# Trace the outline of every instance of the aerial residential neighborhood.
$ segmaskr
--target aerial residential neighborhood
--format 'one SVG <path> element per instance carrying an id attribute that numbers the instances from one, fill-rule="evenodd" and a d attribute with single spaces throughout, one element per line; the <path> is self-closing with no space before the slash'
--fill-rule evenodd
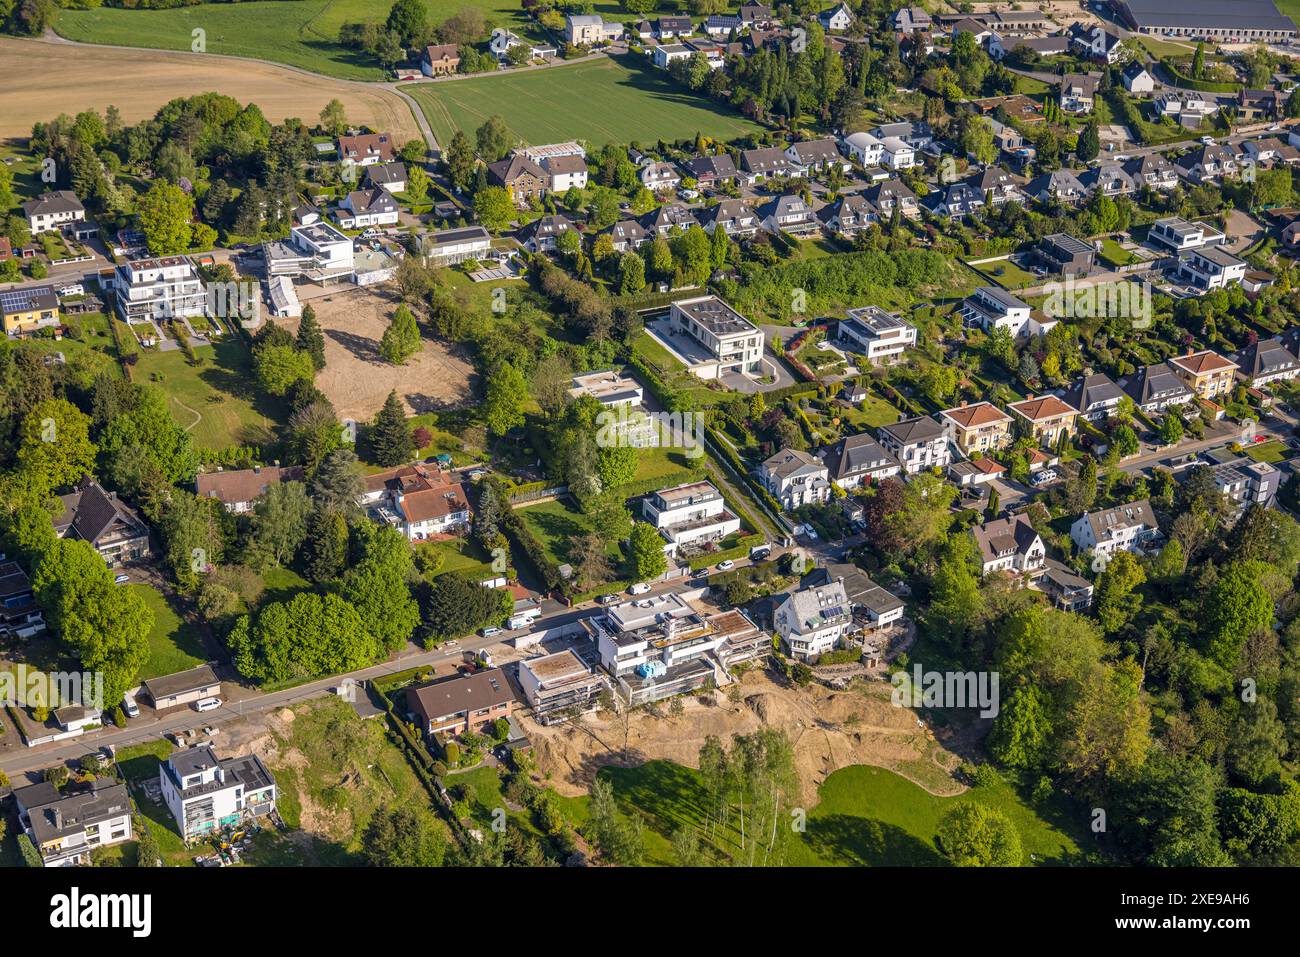
<path id="1" fill-rule="evenodd" d="M 23 2 L 0 16 L 0 813 L 0 867 L 27 868 L 25 894 L 64 874 L 101 889 L 106 868 L 144 869 L 164 920 L 226 919 L 230 900 L 157 868 L 218 869 L 243 901 L 269 868 L 333 869 L 341 883 L 409 869 L 586 868 L 744 868 L 753 882 L 802 880 L 802 868 L 849 866 L 900 875 L 863 919 L 996 905 L 1056 894 L 1063 867 L 1098 874 L 1094 920 L 1147 915 L 1134 875 L 1258 874 L 1300 862 L 1300 11 L 1296 0 L 1093 0 L 798 3 L 329 0 Z M 1246 909 L 1174 914 L 1174 928 L 1238 927 Z M 326 899 L 293 878 L 273 885 L 288 916 Z M 541 901 L 524 875 L 518 928 Z M 1191 884 L 1169 883 L 1156 905 L 1180 906 Z M 970 883 L 972 866 L 1011 882 Z"/>

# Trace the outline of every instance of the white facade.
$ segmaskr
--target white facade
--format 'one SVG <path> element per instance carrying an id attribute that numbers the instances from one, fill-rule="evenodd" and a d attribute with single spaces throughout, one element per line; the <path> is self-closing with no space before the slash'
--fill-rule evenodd
<path id="1" fill-rule="evenodd" d="M 917 341 L 917 330 L 898 315 L 890 313 L 875 306 L 848 309 L 847 318 L 838 323 L 837 332 L 840 339 L 849 349 L 862 354 L 874 365 L 890 364 L 898 360 L 907 349 L 915 346 Z"/>
<path id="2" fill-rule="evenodd" d="M 878 138 L 867 132 L 854 132 L 843 139 L 843 144 L 849 155 L 853 160 L 866 167 L 878 166 L 882 163 L 884 155 L 884 143 Z"/>
<path id="3" fill-rule="evenodd" d="M 740 519 L 728 511 L 723 497 L 710 482 L 695 482 L 659 491 L 645 498 L 642 503 L 643 517 L 666 538 L 665 552 L 675 556 L 680 549 L 711 541 L 719 541 L 740 530 Z"/>
<path id="4" fill-rule="evenodd" d="M 952 450 L 947 438 L 939 424 L 932 418 L 925 416 L 877 429 L 877 439 L 885 450 L 894 456 L 905 474 L 912 475 L 937 468 L 946 468 L 952 461 Z"/>
<path id="5" fill-rule="evenodd" d="M 815 504 L 827 502 L 831 495 L 828 469 L 820 459 L 808 453 L 797 450 L 785 449 L 764 461 L 759 472 L 759 479 L 785 510 L 792 510 L 807 504 Z"/>
<path id="6" fill-rule="evenodd" d="M 1136 551 L 1159 530 L 1148 500 L 1141 500 L 1092 513 L 1085 513 L 1071 525 L 1071 537 L 1079 551 L 1091 550 L 1095 553 L 1112 557 L 1121 550 Z"/>
<path id="7" fill-rule="evenodd" d="M 713 379 L 732 372 L 753 373 L 758 370 L 762 356 L 763 344 L 763 333 L 717 296 L 704 296 L 672 303 L 669 321 L 709 352 L 712 361 L 693 364 L 690 371 L 701 378 Z"/>
<path id="8" fill-rule="evenodd" d="M 774 629 L 790 655 L 802 659 L 814 659 L 834 649 L 842 639 L 853 631 L 852 609 L 841 579 L 828 584 L 791 593 L 777 606 L 773 614 Z"/>
<path id="9" fill-rule="evenodd" d="M 916 164 L 915 151 L 913 147 L 898 137 L 887 137 L 882 142 L 882 158 L 885 165 L 892 169 L 899 170 L 910 168 Z"/>
<path id="10" fill-rule="evenodd" d="M 207 311 L 207 291 L 197 269 L 189 259 L 182 255 L 161 258 L 134 260 L 118 266 L 112 280 L 119 314 L 128 322 L 203 316 Z"/>
<path id="11" fill-rule="evenodd" d="M 174 753 L 160 765 L 159 778 L 163 801 L 171 813 L 182 836 L 189 841 L 252 817 L 268 813 L 275 808 L 276 792 L 275 785 L 264 765 L 254 756 L 219 761 L 210 747 L 198 747 Z"/>

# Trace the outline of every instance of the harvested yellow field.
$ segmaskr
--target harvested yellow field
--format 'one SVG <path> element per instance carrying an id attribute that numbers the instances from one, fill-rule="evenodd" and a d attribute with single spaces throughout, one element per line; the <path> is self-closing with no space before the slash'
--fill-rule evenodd
<path id="1" fill-rule="evenodd" d="M 29 40 L 0 37 L 0 58 L 5 74 L 3 102 L 0 106 L 0 138 L 26 137 L 36 122 L 93 108 L 101 111 L 115 104 L 128 124 L 152 116 L 161 105 L 174 98 L 212 91 L 228 95 L 242 102 L 255 102 L 272 123 L 292 116 L 314 124 L 322 107 L 333 97 L 342 101 L 351 122 L 390 132 L 400 142 L 421 137 L 409 106 L 397 94 L 376 85 L 337 80 L 253 61 L 212 56 L 73 44 L 57 40 Z"/>

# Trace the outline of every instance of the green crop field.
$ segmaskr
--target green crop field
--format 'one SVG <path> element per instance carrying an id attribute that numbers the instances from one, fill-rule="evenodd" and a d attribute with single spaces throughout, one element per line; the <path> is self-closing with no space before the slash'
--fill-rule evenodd
<path id="1" fill-rule="evenodd" d="M 348 22 L 385 20 L 391 3 L 372 0 L 259 0 L 243 3 L 205 3 L 195 6 L 161 10 L 141 10 L 102 7 L 94 10 L 61 10 L 55 25 L 56 32 L 70 40 L 119 46 L 188 51 L 193 49 L 193 29 L 204 29 L 207 52 L 273 61 L 344 79 L 381 80 L 384 74 L 377 62 L 337 44 L 340 27 Z M 465 8 L 482 9 L 489 30 L 497 25 L 518 29 L 533 26 L 516 0 L 425 0 L 431 20 L 438 24 Z M 640 17 L 627 12 L 616 0 L 598 0 L 594 10 L 608 20 L 634 20 Z"/>
<path id="2" fill-rule="evenodd" d="M 439 142 L 447 143 L 456 127 L 470 134 L 492 114 L 500 114 L 515 135 L 532 144 L 581 139 L 600 145 L 609 142 L 672 140 L 702 134 L 731 139 L 757 131 L 759 127 L 736 113 L 678 87 L 666 75 L 647 66 L 599 59 L 579 64 L 529 72 L 482 77 L 447 83 L 414 85 L 405 89 L 422 107 Z"/>

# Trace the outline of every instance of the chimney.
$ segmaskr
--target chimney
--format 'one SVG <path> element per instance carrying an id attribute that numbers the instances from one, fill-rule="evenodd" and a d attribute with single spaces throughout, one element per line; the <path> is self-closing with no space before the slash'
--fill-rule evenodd
<path id="1" fill-rule="evenodd" d="M 1189 345 L 1186 351 L 1186 355 L 1189 356 L 1193 355 L 1193 347 Z"/>

